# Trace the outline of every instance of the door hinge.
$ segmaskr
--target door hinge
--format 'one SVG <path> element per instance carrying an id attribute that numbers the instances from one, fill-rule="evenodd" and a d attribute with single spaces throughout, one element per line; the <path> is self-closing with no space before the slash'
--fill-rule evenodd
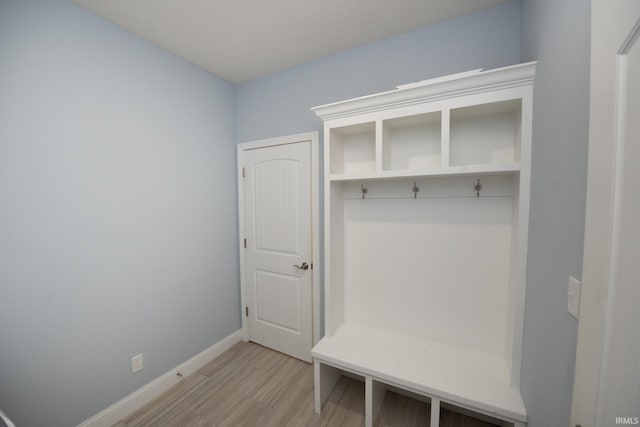
<path id="1" fill-rule="evenodd" d="M 245 316 L 248 317 L 248 312 L 249 314 L 248 307 L 248 306 L 245 306 Z"/>
<path id="2" fill-rule="evenodd" d="M 247 248 L 247 240 L 245 237 L 243 240 L 243 244 L 245 249 Z"/>
<path id="3" fill-rule="evenodd" d="M 245 178 L 245 169 L 243 166 L 242 171 L 242 177 Z"/>

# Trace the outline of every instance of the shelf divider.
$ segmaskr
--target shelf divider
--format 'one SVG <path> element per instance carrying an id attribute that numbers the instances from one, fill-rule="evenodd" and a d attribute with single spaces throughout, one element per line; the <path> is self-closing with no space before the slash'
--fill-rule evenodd
<path id="1" fill-rule="evenodd" d="M 389 149 L 383 145 L 383 124 L 382 120 L 378 119 L 375 122 L 375 135 L 376 157 L 376 172 L 382 172 L 384 169 L 384 165 L 383 163 L 384 159 L 388 159 L 388 153 L 385 153 L 385 148 Z"/>
<path id="2" fill-rule="evenodd" d="M 443 109 L 441 112 L 441 167 L 446 168 L 450 166 L 449 156 L 450 152 L 450 109 Z"/>

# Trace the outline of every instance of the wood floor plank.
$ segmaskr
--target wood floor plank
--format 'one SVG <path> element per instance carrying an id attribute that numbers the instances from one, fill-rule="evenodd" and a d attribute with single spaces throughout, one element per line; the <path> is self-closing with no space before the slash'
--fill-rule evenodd
<path id="1" fill-rule="evenodd" d="M 123 420 L 128 427 L 134 426 L 138 427 L 167 426 L 203 426 L 208 424 L 203 422 L 204 420 L 188 408 L 188 402 L 194 395 L 199 395 L 209 379 L 203 376 L 195 374 L 190 376 L 158 398 Z"/>
<path id="2" fill-rule="evenodd" d="M 313 386 L 313 369 L 312 365 L 253 343 L 240 342 L 149 404 L 135 411 L 113 427 L 205 427 L 220 426 L 239 427 L 243 426 L 276 427 L 284 426 L 301 427 L 347 427 L 364 425 L 364 382 L 352 378 L 341 377 L 326 403 L 320 415 L 314 413 Z M 398 426 L 429 426 L 429 404 L 389 391 L 385 397 L 376 425 L 381 427 Z M 441 427 L 488 427 L 493 425 L 444 409 L 441 415 Z"/>

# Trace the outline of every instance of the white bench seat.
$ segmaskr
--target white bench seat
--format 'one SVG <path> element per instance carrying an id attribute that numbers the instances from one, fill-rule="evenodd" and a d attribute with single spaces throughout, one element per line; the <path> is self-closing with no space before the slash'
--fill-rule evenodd
<path id="1" fill-rule="evenodd" d="M 385 384 L 429 397 L 432 401 L 432 427 L 437 427 L 439 416 L 439 403 L 443 402 L 496 418 L 517 426 L 524 426 L 527 419 L 526 410 L 519 389 L 510 386 L 507 364 L 503 357 L 402 335 L 352 323 L 344 323 L 334 334 L 321 340 L 312 350 L 316 376 L 316 412 L 319 412 L 339 376 L 335 368 L 365 377 L 367 389 L 365 394 L 367 411 L 365 415 L 366 425 L 372 425 L 385 391 L 379 392 Z"/>

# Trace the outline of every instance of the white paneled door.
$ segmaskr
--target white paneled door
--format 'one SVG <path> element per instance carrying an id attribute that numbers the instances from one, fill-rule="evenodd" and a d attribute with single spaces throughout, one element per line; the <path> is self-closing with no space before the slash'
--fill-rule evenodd
<path id="1" fill-rule="evenodd" d="M 247 150 L 243 154 L 244 213 L 245 255 L 245 313 L 249 340 L 309 362 L 312 343 L 312 219 L 311 141 L 303 141 Z"/>

